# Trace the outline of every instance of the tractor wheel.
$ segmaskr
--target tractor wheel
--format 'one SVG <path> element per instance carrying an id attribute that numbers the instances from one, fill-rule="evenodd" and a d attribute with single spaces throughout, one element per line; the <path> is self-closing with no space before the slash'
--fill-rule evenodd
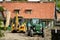
<path id="1" fill-rule="evenodd" d="M 30 31 L 26 31 L 26 33 L 24 33 L 28 36 L 30 36 Z"/>
<path id="2" fill-rule="evenodd" d="M 30 27 L 29 27 L 26 33 L 28 37 L 29 35 L 30 37 Z"/>
<path id="3" fill-rule="evenodd" d="M 13 30 L 12 33 L 17 33 L 17 31 L 15 30 Z"/>
<path id="4" fill-rule="evenodd" d="M 42 37 L 44 37 L 44 31 L 42 29 Z"/>
<path id="5" fill-rule="evenodd" d="M 33 37 L 33 30 L 31 28 L 30 32 L 30 36 Z"/>
<path id="6" fill-rule="evenodd" d="M 42 37 L 44 37 L 44 33 L 42 33 Z"/>

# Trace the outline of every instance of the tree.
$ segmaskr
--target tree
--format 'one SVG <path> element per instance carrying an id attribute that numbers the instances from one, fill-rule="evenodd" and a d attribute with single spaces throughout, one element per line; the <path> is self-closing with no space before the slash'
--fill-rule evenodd
<path id="1" fill-rule="evenodd" d="M 0 13 L 2 13 L 3 18 L 4 16 L 3 12 L 4 10 L 4 9 L 1 5 L 0 8 Z"/>
<path id="2" fill-rule="evenodd" d="M 1 29 L 2 31 L 1 26 L 2 25 L 1 22 L 4 20 L 0 18 L 0 33 L 0 37 L 4 36 L 4 32 L 3 34 L 2 32 Z M 4 9 L 1 5 L 0 8 L 0 13 L 3 14 Z"/>
<path id="3" fill-rule="evenodd" d="M 56 8 L 57 12 L 60 12 L 60 0 L 54 0 L 56 3 Z"/>
<path id="4" fill-rule="evenodd" d="M 4 19 L 3 16 L 5 15 L 3 13 L 4 9 L 1 5 L 0 8 L 0 28 Z"/>
<path id="5" fill-rule="evenodd" d="M 0 7 L 0 12 L 3 12 L 4 10 L 4 9 L 1 5 Z"/>

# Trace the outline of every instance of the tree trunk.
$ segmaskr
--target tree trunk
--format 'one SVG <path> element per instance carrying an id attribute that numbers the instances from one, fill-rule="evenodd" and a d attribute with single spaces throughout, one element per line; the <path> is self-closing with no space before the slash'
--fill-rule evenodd
<path id="1" fill-rule="evenodd" d="M 10 18 L 10 12 L 8 12 L 10 11 L 6 12 L 6 22 L 5 29 L 9 26 Z"/>

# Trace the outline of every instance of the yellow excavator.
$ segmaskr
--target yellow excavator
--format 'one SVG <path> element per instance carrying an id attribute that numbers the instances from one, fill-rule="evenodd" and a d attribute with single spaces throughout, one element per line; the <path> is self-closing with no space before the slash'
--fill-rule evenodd
<path id="1" fill-rule="evenodd" d="M 26 32 L 27 28 L 26 26 L 26 22 L 24 22 L 23 18 L 19 17 L 17 12 L 15 15 L 15 17 L 12 22 L 11 32 L 14 32 L 12 33 L 17 32 Z"/>

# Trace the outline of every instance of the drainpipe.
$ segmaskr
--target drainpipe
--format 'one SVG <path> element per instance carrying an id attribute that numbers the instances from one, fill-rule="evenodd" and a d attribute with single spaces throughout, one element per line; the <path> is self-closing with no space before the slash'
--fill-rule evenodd
<path id="1" fill-rule="evenodd" d="M 56 14 L 57 3 L 59 1 L 56 0 L 55 9 L 55 16 L 57 20 L 57 12 Z"/>
<path id="2" fill-rule="evenodd" d="M 57 0 L 56 0 L 55 7 L 55 21 L 57 19 L 56 10 L 57 4 Z"/>
<path id="3" fill-rule="evenodd" d="M 57 18 L 56 8 L 57 4 L 57 0 L 56 1 L 55 6 L 55 10 L 54 21 L 55 22 L 54 25 L 56 24 Z"/>

